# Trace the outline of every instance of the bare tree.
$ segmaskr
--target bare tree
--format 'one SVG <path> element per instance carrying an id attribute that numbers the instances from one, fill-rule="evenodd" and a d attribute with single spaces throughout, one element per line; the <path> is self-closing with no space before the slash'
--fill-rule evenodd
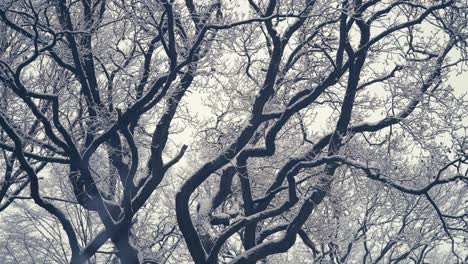
<path id="1" fill-rule="evenodd" d="M 466 214 L 450 214 L 457 223 L 450 227 L 445 216 L 433 199 L 433 193 L 440 185 L 451 184 L 456 194 L 466 180 L 465 154 L 463 150 L 449 159 L 441 154 L 434 158 L 440 167 L 415 174 L 412 167 L 398 166 L 410 156 L 409 145 L 421 151 L 441 151 L 430 137 L 446 129 L 454 134 L 462 125 L 452 123 L 431 129 L 418 127 L 429 119 L 423 117 L 431 111 L 428 102 L 438 104 L 449 98 L 459 102 L 445 83 L 448 67 L 464 61 L 464 55 L 449 62 L 447 58 L 449 53 L 464 52 L 464 22 L 452 19 L 466 16 L 456 12 L 464 9 L 455 2 L 422 3 L 361 1 L 331 4 L 312 1 L 293 6 L 274 1 L 259 5 L 248 1 L 255 13 L 268 17 L 279 11 L 296 13 L 298 17 L 293 19 L 267 21 L 258 29 L 247 26 L 245 30 L 254 37 L 242 37 L 225 47 L 239 54 L 240 62 L 234 75 L 224 74 L 218 87 L 226 87 L 215 100 L 225 103 L 219 106 L 211 129 L 204 129 L 202 143 L 214 138 L 212 148 L 219 145 L 219 150 L 191 176 L 185 182 L 176 196 L 178 223 L 195 263 L 216 262 L 221 249 L 233 235 L 239 234 L 244 250 L 233 256 L 232 263 L 250 263 L 290 249 L 307 220 L 336 186 L 342 167 L 354 168 L 362 176 L 407 194 L 425 197 L 436 212 L 448 236 L 453 238 L 451 233 L 463 234 L 466 230 L 463 226 Z M 197 220 L 190 222 L 189 197 L 217 171 L 220 176 L 219 190 L 199 204 Z M 228 201 L 234 175 L 239 175 L 240 199 L 234 195 L 239 214 L 217 213 L 224 201 Z M 326 128 L 316 127 L 324 124 L 314 120 L 314 114 L 326 116 L 329 124 Z M 426 24 L 438 34 L 436 38 L 423 38 Z M 448 164 L 457 164 L 461 171 L 447 172 Z M 453 106 L 451 113 L 460 113 L 462 105 Z M 228 226 L 220 230 L 211 226 L 220 223 Z M 253 97 L 245 87 L 255 86 Z M 463 204 L 455 210 L 464 211 L 467 204 Z M 372 155 L 362 155 L 368 148 Z M 399 139 L 409 133 L 409 139 Z M 361 184 L 368 182 L 360 177 Z"/>
<path id="2" fill-rule="evenodd" d="M 34 229 L 37 250 L 50 240 L 62 248 L 51 261 L 76 263 L 97 262 L 146 263 L 182 262 L 209 263 L 249 263 L 280 260 L 285 252 L 298 253 L 295 243 L 304 246 L 310 251 L 296 255 L 317 262 L 344 263 L 354 261 L 366 263 L 391 263 L 409 259 L 420 264 L 433 253 L 448 249 L 447 257 L 459 262 L 465 261 L 468 205 L 463 195 L 468 185 L 466 143 L 466 97 L 449 84 L 454 72 L 466 70 L 467 8 L 465 1 L 358 1 L 201 1 L 5 0 L 0 5 L 0 71 L 2 90 L 0 120 L 1 160 L 0 217 L 32 216 L 27 225 L 42 223 L 49 226 Z M 12 262 L 29 256 L 12 254 L 9 241 L 4 247 Z M 16 247 L 26 246 L 17 235 L 9 238 Z M 45 212 L 44 216 L 29 208 L 31 200 Z M 197 95 L 206 105 L 197 117 Z"/>

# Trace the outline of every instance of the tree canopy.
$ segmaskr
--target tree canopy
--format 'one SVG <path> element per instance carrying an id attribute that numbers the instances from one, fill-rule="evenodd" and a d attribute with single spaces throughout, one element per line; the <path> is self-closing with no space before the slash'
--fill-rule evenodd
<path id="1" fill-rule="evenodd" d="M 274 263 L 443 263 L 464 263 L 468 261 L 468 156 L 467 73 L 468 5 L 464 0 L 338 0 L 250 0 L 246 1 L 138 0 L 1 0 L 0 5 L 0 263 Z"/>

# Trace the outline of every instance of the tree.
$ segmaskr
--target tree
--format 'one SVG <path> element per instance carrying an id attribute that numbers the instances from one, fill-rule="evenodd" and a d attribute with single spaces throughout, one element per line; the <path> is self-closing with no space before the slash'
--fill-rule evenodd
<path id="1" fill-rule="evenodd" d="M 468 183 L 466 144 L 466 96 L 449 84 L 454 72 L 466 70 L 467 6 L 463 1 L 321 1 L 315 0 L 293 1 L 126 1 L 82 0 L 78 1 L 8 0 L 0 4 L 0 30 L 4 33 L 0 45 L 2 100 L 0 116 L 2 161 L 1 210 L 10 209 L 9 215 L 36 215 L 29 208 L 31 199 L 49 219 L 30 219 L 61 225 L 53 238 L 65 244 L 62 257 L 71 263 L 118 261 L 122 263 L 167 262 L 177 252 L 183 261 L 199 263 L 254 263 L 258 261 L 281 261 L 284 252 L 298 252 L 296 243 L 308 247 L 315 262 L 396 262 L 410 258 L 417 263 L 433 257 L 430 252 L 443 252 L 460 263 L 468 249 L 465 239 L 468 203 L 462 198 Z M 196 96 L 205 101 L 207 111 L 196 116 Z M 17 247 L 21 247 L 18 238 L 11 237 Z"/>

